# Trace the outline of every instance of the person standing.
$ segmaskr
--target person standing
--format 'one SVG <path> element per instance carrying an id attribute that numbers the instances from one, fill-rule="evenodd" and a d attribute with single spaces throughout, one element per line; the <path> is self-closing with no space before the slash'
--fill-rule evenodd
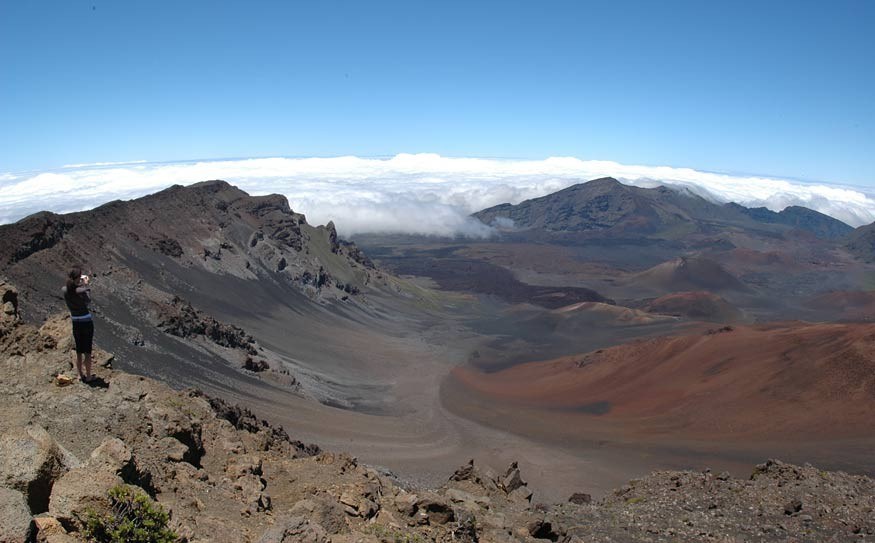
<path id="1" fill-rule="evenodd" d="M 76 352 L 76 366 L 80 380 L 86 383 L 92 381 L 94 377 L 91 371 L 92 361 L 91 357 L 94 329 L 93 319 L 89 309 L 90 300 L 90 281 L 88 276 L 82 274 L 81 268 L 75 267 L 69 271 L 66 283 L 62 290 L 64 298 L 71 315 L 72 329 Z"/>

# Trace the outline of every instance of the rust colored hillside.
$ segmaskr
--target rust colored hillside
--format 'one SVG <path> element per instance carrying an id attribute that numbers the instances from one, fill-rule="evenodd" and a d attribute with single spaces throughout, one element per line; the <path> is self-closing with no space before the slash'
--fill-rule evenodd
<path id="1" fill-rule="evenodd" d="M 817 440 L 871 436 L 875 426 L 875 325 L 785 323 L 712 330 L 694 335 L 643 340 L 586 354 L 524 364 L 488 375 L 463 368 L 455 369 L 454 378 L 470 391 L 526 409 L 546 410 L 574 414 L 575 420 L 585 427 L 637 435 L 666 436 L 682 439 L 789 441 L 798 439 Z"/>

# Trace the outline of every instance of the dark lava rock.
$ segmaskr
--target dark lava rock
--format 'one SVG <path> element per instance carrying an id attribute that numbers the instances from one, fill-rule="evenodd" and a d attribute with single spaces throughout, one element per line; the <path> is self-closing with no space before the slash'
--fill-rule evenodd
<path id="1" fill-rule="evenodd" d="M 247 370 L 255 372 L 262 372 L 268 370 L 271 366 L 265 360 L 261 359 L 256 360 L 251 357 L 247 357 L 243 367 Z"/>
<path id="2" fill-rule="evenodd" d="M 784 505 L 784 513 L 787 515 L 792 515 L 798 513 L 802 510 L 803 505 L 800 499 L 794 499 Z"/>
<path id="3" fill-rule="evenodd" d="M 167 256 L 174 258 L 180 258 L 183 254 L 183 250 L 180 244 L 177 240 L 166 237 L 157 241 L 155 245 L 158 251 Z"/>
<path id="4" fill-rule="evenodd" d="M 585 493 L 575 493 L 569 497 L 568 502 L 580 505 L 588 504 L 592 502 L 592 495 Z"/>
<path id="5" fill-rule="evenodd" d="M 204 336 L 220 346 L 244 350 L 251 355 L 257 354 L 254 338 L 239 327 L 221 323 L 215 319 L 202 313 L 194 308 L 190 303 L 175 295 L 170 302 L 158 305 L 158 328 L 172 335 L 183 338 L 190 338 L 194 336 Z"/>
<path id="6" fill-rule="evenodd" d="M 417 511 L 423 512 L 428 520 L 428 524 L 435 525 L 446 524 L 454 520 L 455 515 L 451 504 L 441 498 L 436 496 L 432 497 L 425 497 L 416 502 L 416 507 Z"/>

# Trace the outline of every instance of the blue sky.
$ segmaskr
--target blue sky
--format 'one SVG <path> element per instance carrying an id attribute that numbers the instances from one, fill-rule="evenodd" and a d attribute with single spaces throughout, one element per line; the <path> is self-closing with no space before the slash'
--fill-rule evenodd
<path id="1" fill-rule="evenodd" d="M 754 173 L 864 186 L 875 184 L 875 1 L 661 2 L 468 2 L 407 0 L 399 2 L 120 2 L 67 0 L 55 2 L 0 0 L 0 172 L 46 169 L 72 163 L 136 160 L 165 161 L 219 157 L 382 155 L 428 152 L 450 156 L 536 158 L 568 156 L 633 164 L 684 166 L 705 170 Z"/>

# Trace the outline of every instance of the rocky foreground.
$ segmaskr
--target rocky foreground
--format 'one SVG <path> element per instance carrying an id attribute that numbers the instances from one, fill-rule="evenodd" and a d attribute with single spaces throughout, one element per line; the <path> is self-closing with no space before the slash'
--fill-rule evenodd
<path id="1" fill-rule="evenodd" d="M 253 542 L 386 542 L 443 541 L 484 542 L 783 541 L 815 542 L 875 540 L 875 481 L 867 477 L 791 465 L 772 460 L 755 467 L 749 479 L 736 479 L 724 473 L 658 472 L 631 482 L 597 502 L 584 493 L 572 495 L 568 503 L 552 505 L 530 503 L 532 495 L 515 464 L 499 472 L 472 464 L 460 467 L 440 489 L 409 488 L 389 475 L 359 463 L 350 456 L 294 441 L 280 428 L 272 427 L 246 410 L 191 390 L 181 392 L 149 379 L 109 369 L 111 354 L 96 352 L 98 380 L 89 384 L 58 379 L 58 375 L 73 376 L 69 324 L 62 316 L 49 319 L 40 329 L 20 322 L 16 292 L 0 280 L 0 372 L 0 542 L 38 541 L 59 543 L 84 540 L 84 523 L 90 513 L 110 508 L 109 490 L 124 484 L 141 490 L 171 514 L 170 526 L 183 541 Z"/>

